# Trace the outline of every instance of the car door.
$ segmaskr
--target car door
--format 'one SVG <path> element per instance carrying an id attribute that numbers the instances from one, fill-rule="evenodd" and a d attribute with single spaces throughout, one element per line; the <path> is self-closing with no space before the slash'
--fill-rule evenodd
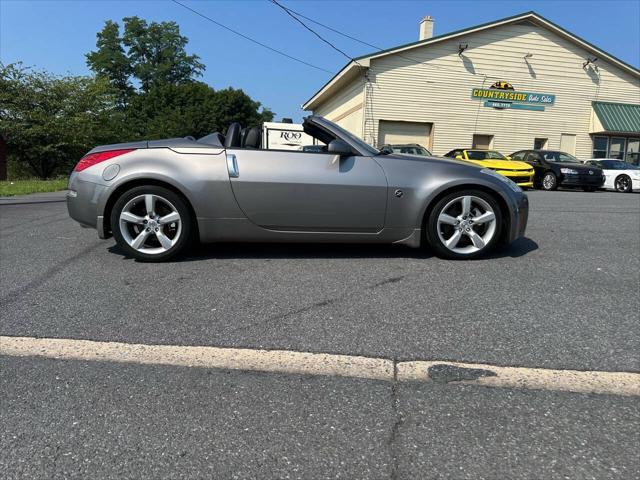
<path id="1" fill-rule="evenodd" d="M 527 152 L 524 157 L 524 161 L 530 165 L 534 168 L 535 176 L 536 179 L 540 179 L 544 174 L 548 168 L 544 166 L 542 157 L 539 153 L 535 152 Z"/>
<path id="2" fill-rule="evenodd" d="M 298 151 L 234 149 L 227 149 L 227 157 L 232 189 L 239 206 L 252 222 L 267 229 L 293 231 L 340 232 L 379 232 L 384 226 L 387 196 L 387 181 L 383 170 L 373 157 L 353 155 L 342 157 L 333 154 Z"/>

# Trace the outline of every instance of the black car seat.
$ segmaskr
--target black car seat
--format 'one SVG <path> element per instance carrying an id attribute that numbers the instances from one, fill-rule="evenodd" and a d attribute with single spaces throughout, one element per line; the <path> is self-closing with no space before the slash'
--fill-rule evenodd
<path id="1" fill-rule="evenodd" d="M 242 128 L 240 124 L 234 121 L 228 128 L 225 140 L 225 145 L 224 143 L 225 148 L 237 148 L 241 146 L 241 136 Z"/>
<path id="2" fill-rule="evenodd" d="M 245 139 L 244 140 L 243 147 L 249 149 L 261 149 L 261 127 L 254 127 L 249 129 Z"/>
<path id="3" fill-rule="evenodd" d="M 246 138 L 248 134 L 250 129 L 249 127 L 246 127 L 241 130 L 241 134 L 240 147 L 244 147 L 246 140 Z"/>

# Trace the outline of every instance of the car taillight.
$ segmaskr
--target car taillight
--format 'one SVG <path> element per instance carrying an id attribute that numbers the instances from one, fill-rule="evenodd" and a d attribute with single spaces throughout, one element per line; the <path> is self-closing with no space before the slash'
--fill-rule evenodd
<path id="1" fill-rule="evenodd" d="M 79 172 L 84 170 L 94 165 L 99 163 L 130 152 L 136 149 L 121 149 L 119 150 L 115 150 L 100 152 L 89 154 L 83 157 L 78 163 L 74 169 L 74 171 Z"/>

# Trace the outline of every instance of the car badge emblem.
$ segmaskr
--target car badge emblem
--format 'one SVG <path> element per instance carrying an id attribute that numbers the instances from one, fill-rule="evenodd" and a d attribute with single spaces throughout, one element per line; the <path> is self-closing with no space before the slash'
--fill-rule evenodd
<path id="1" fill-rule="evenodd" d="M 592 175 L 594 174 L 593 170 L 589 170 L 589 174 Z"/>
<path id="2" fill-rule="evenodd" d="M 398 198 L 402 197 L 404 192 L 402 190 L 398 189 L 396 191 L 395 189 L 394 195 Z"/>

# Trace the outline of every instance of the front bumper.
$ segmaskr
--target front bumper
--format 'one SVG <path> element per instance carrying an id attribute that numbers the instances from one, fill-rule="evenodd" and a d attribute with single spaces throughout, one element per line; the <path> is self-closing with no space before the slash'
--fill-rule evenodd
<path id="1" fill-rule="evenodd" d="M 506 177 L 515 182 L 518 186 L 523 187 L 533 187 L 534 177 L 534 170 L 504 170 L 496 169 L 495 172 L 500 174 Z"/>
<path id="2" fill-rule="evenodd" d="M 77 173 L 74 172 L 70 177 L 68 186 L 69 190 L 66 197 L 69 216 L 74 220 L 81 224 L 81 226 L 97 229 L 100 238 L 105 238 L 105 233 L 102 218 L 102 212 L 99 206 L 107 187 L 91 182 L 83 181 L 78 179 Z"/>
<path id="3" fill-rule="evenodd" d="M 602 187 L 605 181 L 604 175 L 572 175 L 564 174 L 559 180 L 559 185 L 567 187 L 593 187 L 597 188 Z"/>
<path id="4" fill-rule="evenodd" d="M 525 234 L 528 220 L 529 204 L 528 198 L 526 194 L 522 194 L 516 205 L 516 209 L 512 212 L 507 239 L 508 243 L 510 243 L 524 236 Z"/>

